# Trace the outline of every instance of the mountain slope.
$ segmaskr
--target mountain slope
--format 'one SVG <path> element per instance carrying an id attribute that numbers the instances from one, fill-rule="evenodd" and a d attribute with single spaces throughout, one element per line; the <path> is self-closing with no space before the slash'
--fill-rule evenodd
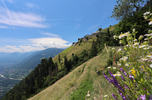
<path id="1" fill-rule="evenodd" d="M 40 63 L 42 58 L 47 58 L 48 60 L 49 57 L 53 57 L 52 58 L 56 56 L 58 54 L 64 50 L 64 49 L 53 48 L 50 48 L 40 51 L 35 52 L 31 55 L 25 59 L 18 65 L 20 67 L 18 68 L 27 69 L 33 69 Z"/>
<path id="2" fill-rule="evenodd" d="M 58 81 L 54 84 L 41 92 L 33 97 L 27 100 L 71 100 L 69 99 L 76 100 L 84 100 L 84 98 L 87 93 L 89 90 L 92 97 L 100 98 L 100 90 L 98 85 L 98 81 L 99 82 L 102 88 L 103 91 L 104 89 L 104 94 L 108 94 L 108 92 L 113 92 L 112 88 L 113 88 L 107 81 L 104 77 L 103 79 L 103 75 L 98 75 L 96 72 L 96 71 L 104 69 L 103 68 L 104 65 L 105 67 L 107 59 L 109 55 L 106 51 L 106 49 L 104 49 L 101 54 L 91 59 L 75 69 L 71 72 Z M 75 94 L 76 92 L 77 96 L 78 97 L 82 97 L 80 98 L 82 99 L 73 97 Z M 92 88 L 87 87 L 88 84 L 91 84 Z M 86 81 L 86 87 L 83 87 L 82 84 L 83 86 Z M 91 83 L 88 82 L 91 81 Z M 83 89 L 84 91 L 81 90 Z M 110 90 L 112 91 L 107 91 Z M 103 98 L 103 93 L 102 96 Z"/>

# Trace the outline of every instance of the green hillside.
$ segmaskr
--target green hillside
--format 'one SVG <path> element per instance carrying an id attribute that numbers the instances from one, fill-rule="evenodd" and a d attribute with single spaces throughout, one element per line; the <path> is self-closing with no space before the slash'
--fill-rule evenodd
<path id="1" fill-rule="evenodd" d="M 88 90 L 89 91 L 92 97 L 100 98 L 100 89 L 98 83 L 99 83 L 102 89 L 101 93 L 102 91 L 101 98 L 102 96 L 102 99 L 104 94 L 108 94 L 110 92 L 114 92 L 113 87 L 112 85 L 107 82 L 107 80 L 102 76 L 104 75 L 98 75 L 97 72 L 103 70 L 109 57 L 109 53 L 107 53 L 106 49 L 104 49 L 101 54 L 93 58 L 81 65 L 64 77 L 51 86 L 41 92 L 28 100 L 84 100 Z M 110 48 L 107 49 L 110 50 Z M 109 91 L 110 90 L 112 91 Z"/>

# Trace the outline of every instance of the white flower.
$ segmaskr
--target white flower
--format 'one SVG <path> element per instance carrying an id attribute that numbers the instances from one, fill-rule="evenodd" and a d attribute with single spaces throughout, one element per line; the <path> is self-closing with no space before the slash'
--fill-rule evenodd
<path id="1" fill-rule="evenodd" d="M 150 14 L 150 12 L 145 12 L 143 15 L 145 16 L 146 15 Z"/>
<path id="2" fill-rule="evenodd" d="M 150 68 L 152 68 L 152 64 L 150 64 Z"/>
<path id="3" fill-rule="evenodd" d="M 106 98 L 108 95 L 108 94 L 103 96 Z"/>
<path id="4" fill-rule="evenodd" d="M 148 38 L 143 39 L 146 40 L 148 40 Z"/>
<path id="5" fill-rule="evenodd" d="M 120 47 L 117 51 L 118 52 L 122 50 Z"/>
<path id="6" fill-rule="evenodd" d="M 116 64 L 119 66 L 121 66 L 121 63 Z"/>
<path id="7" fill-rule="evenodd" d="M 139 45 L 139 43 L 135 43 L 132 45 L 136 46 L 134 45 Z"/>
<path id="8" fill-rule="evenodd" d="M 148 55 L 147 56 L 147 57 L 152 58 L 152 55 L 150 54 Z"/>
<path id="9" fill-rule="evenodd" d="M 112 48 L 112 50 L 115 50 L 115 48 Z"/>
<path id="10" fill-rule="evenodd" d="M 130 65 L 127 63 L 124 65 L 128 67 Z"/>
<path id="11" fill-rule="evenodd" d="M 115 40 L 116 36 L 116 35 L 114 35 L 113 37 Z"/>
<path id="12" fill-rule="evenodd" d="M 112 67 L 110 66 L 106 68 L 110 69 Z"/>
<path id="13" fill-rule="evenodd" d="M 151 22 L 150 20 L 149 25 L 152 25 L 152 21 Z"/>
<path id="14" fill-rule="evenodd" d="M 117 76 L 121 76 L 121 74 L 117 74 Z"/>
<path id="15" fill-rule="evenodd" d="M 141 40 L 143 37 L 143 35 L 139 35 L 141 36 L 137 39 Z"/>
<path id="16" fill-rule="evenodd" d="M 113 67 L 113 69 L 116 69 L 116 67 Z"/>
<path id="17" fill-rule="evenodd" d="M 113 74 L 113 76 L 118 76 L 115 74 Z"/>
<path id="18" fill-rule="evenodd" d="M 149 47 L 144 47 L 146 48 L 142 48 L 145 50 L 149 49 Z"/>
<path id="19" fill-rule="evenodd" d="M 136 41 L 137 41 L 137 39 L 133 40 Z"/>

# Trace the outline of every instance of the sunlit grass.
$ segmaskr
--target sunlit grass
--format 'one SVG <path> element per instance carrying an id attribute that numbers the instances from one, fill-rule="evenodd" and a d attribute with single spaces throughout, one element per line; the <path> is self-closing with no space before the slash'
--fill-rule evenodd
<path id="1" fill-rule="evenodd" d="M 94 97 L 99 98 L 100 96 L 100 91 L 98 83 L 100 84 L 103 90 L 102 89 L 102 93 L 101 97 L 105 96 L 104 95 L 104 94 L 108 94 L 114 92 L 113 87 L 111 84 L 109 84 L 103 76 L 104 75 L 99 75 L 95 72 L 98 70 L 103 70 L 103 66 L 107 65 L 106 64 L 107 59 L 109 56 L 109 55 L 105 49 L 103 49 L 103 52 L 99 55 L 91 59 L 75 69 L 67 75 L 61 79 L 51 86 L 41 92 L 33 97 L 34 98 L 28 99 L 31 100 L 66 100 L 70 100 L 72 98 L 72 94 L 82 89 L 83 90 L 83 87 L 80 87 L 84 84 L 82 83 L 88 79 L 89 79 L 93 82 L 91 83 L 93 88 L 92 90 L 88 90 L 81 91 L 83 95 L 83 97 L 85 97 L 88 91 L 90 91 L 91 96 Z"/>

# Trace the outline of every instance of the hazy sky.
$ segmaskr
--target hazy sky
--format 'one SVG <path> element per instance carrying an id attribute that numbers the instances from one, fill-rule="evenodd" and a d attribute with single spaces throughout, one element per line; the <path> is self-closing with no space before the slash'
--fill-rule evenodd
<path id="1" fill-rule="evenodd" d="M 98 30 L 98 28 L 102 27 L 103 29 L 109 27 L 109 25 L 113 25 L 119 23 L 113 18 L 109 18 L 112 14 L 112 12 L 111 12 L 116 4 L 116 0 L 0 0 L 0 52 L 27 52 L 35 50 L 40 50 L 53 47 L 61 48 L 65 48 L 69 46 L 72 42 L 77 42 L 78 38 L 80 38 L 88 34 L 90 34 Z"/>

